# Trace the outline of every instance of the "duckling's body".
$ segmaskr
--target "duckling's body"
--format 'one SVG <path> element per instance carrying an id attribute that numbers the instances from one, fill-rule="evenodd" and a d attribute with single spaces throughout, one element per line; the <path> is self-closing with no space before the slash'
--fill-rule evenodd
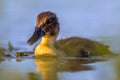
<path id="1" fill-rule="evenodd" d="M 83 38 L 77 37 L 72 37 L 68 38 L 56 41 L 56 45 L 57 45 L 65 52 L 67 56 L 69 56 L 73 57 L 73 56 L 77 57 L 82 56 L 80 57 L 85 57 L 93 55 L 98 55 L 96 56 L 100 55 L 98 56 L 102 55 L 106 55 L 111 54 L 111 51 L 107 48 L 109 47 L 105 45 L 96 41 L 91 40 Z"/>
<path id="2" fill-rule="evenodd" d="M 32 44 L 38 40 L 38 39 L 42 37 L 42 41 L 41 42 L 35 49 L 35 56 L 51 55 L 56 56 L 64 56 L 64 55 L 73 57 L 82 56 L 98 55 L 111 54 L 111 53 L 108 48 L 107 46 L 95 41 L 83 38 L 75 37 L 71 37 L 66 39 L 58 40 L 56 42 L 57 35 L 58 37 L 59 29 L 60 29 L 58 20 L 55 14 L 51 12 L 44 12 L 40 14 L 37 17 L 36 22 L 36 26 L 35 31 L 33 35 L 28 41 L 29 44 Z"/>

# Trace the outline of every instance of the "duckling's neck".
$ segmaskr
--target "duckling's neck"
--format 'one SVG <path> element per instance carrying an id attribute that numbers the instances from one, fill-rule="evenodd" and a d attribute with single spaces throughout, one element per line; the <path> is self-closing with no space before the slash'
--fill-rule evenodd
<path id="1" fill-rule="evenodd" d="M 46 37 L 42 37 L 42 40 L 40 44 L 36 47 L 35 52 L 36 57 L 37 56 L 49 54 L 55 56 L 63 56 L 63 55 L 62 53 L 61 55 L 62 51 L 58 50 L 58 47 L 57 49 L 55 44 L 56 38 L 58 36 L 52 36 L 48 37 L 44 36 Z"/>
<path id="2" fill-rule="evenodd" d="M 42 37 L 42 41 L 41 41 L 40 45 L 45 45 L 50 47 L 54 47 L 55 45 L 56 37 L 54 36 L 46 36 L 48 37 L 44 36 L 46 37 Z"/>

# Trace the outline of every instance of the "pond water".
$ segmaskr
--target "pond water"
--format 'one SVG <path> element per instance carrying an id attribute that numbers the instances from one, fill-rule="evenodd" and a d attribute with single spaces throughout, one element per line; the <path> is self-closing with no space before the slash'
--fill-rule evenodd
<path id="1" fill-rule="evenodd" d="M 107 61 L 102 60 L 104 59 L 87 58 L 89 59 L 71 58 L 58 59 L 54 58 L 29 58 L 22 58 L 18 57 L 20 58 L 6 58 L 0 62 L 0 80 L 120 80 L 114 77 L 116 77 L 115 70 L 113 67 L 112 61 L 111 60 Z"/>
<path id="2" fill-rule="evenodd" d="M 36 0 L 38 1 L 32 0 L 0 0 L 0 47 L 4 47 L 4 48 L 8 49 L 8 42 L 10 41 L 15 49 L 12 54 L 14 55 L 14 52 L 19 51 L 33 51 L 34 47 L 39 43 L 39 41 L 32 46 L 30 46 L 26 43 L 29 38 L 32 34 L 34 30 L 36 16 L 41 12 L 46 11 L 50 11 L 54 12 L 58 16 L 60 24 L 61 29 L 60 32 L 58 39 L 63 38 L 65 38 L 71 36 L 76 36 L 88 38 L 90 39 L 99 41 L 110 46 L 110 50 L 116 53 L 120 52 L 120 19 L 120 1 L 118 0 L 77 0 L 73 2 L 73 0 L 58 0 L 60 1 L 54 0 L 49 1 L 45 0 Z M 19 57 L 19 58 L 13 57 L 15 58 L 6 58 L 6 57 L 0 60 L 0 80 L 120 80 L 119 76 L 120 74 L 120 68 L 119 70 L 120 65 L 116 66 L 116 69 L 114 63 L 112 59 L 105 60 L 101 59 L 96 59 L 92 58 L 86 59 L 72 58 L 64 58 L 60 60 L 52 59 L 38 59 L 30 57 L 24 58 Z M 119 63 L 119 58 L 116 63 L 120 64 Z"/>

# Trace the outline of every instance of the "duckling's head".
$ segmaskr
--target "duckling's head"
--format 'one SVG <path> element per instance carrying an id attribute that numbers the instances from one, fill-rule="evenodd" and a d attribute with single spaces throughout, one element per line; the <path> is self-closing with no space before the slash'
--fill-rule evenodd
<path id="1" fill-rule="evenodd" d="M 31 45 L 36 42 L 39 38 L 44 37 L 48 38 L 52 37 L 56 37 L 58 35 L 59 31 L 59 23 L 57 18 L 55 14 L 51 12 L 47 11 L 48 12 L 43 12 L 38 15 L 36 19 L 36 22 L 35 31 L 32 36 L 28 41 L 29 44 Z"/>

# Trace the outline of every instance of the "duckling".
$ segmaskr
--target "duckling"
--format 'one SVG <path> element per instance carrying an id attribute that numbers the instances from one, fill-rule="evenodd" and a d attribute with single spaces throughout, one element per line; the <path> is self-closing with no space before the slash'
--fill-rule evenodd
<path id="1" fill-rule="evenodd" d="M 28 43 L 31 45 L 37 41 L 38 39 L 42 38 L 41 42 L 40 43 L 35 49 L 34 54 L 35 52 L 35 56 L 42 56 L 47 55 L 58 56 L 62 56 L 77 57 L 81 56 L 84 57 L 92 55 L 98 55 L 111 54 L 111 51 L 107 48 L 109 47 L 105 45 L 96 41 L 91 40 L 83 38 L 77 37 L 72 37 L 64 39 L 58 40 L 56 40 L 57 36 L 58 36 L 60 28 L 58 19 L 55 13 L 48 11 L 47 12 L 43 12 L 38 15 L 36 19 L 36 24 L 35 31 L 32 36 L 27 42 Z"/>

